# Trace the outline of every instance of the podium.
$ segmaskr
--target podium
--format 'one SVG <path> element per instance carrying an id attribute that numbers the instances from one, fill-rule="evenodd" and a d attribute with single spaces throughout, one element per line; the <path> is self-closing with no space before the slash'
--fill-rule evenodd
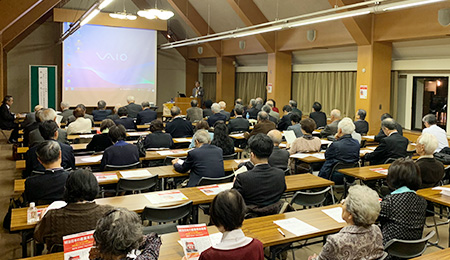
<path id="1" fill-rule="evenodd" d="M 182 115 L 186 115 L 186 110 L 191 107 L 190 101 L 195 99 L 196 100 L 200 103 L 200 99 L 199 98 L 183 97 L 176 97 L 175 100 L 175 106 L 179 107 L 181 109 L 181 113 Z"/>

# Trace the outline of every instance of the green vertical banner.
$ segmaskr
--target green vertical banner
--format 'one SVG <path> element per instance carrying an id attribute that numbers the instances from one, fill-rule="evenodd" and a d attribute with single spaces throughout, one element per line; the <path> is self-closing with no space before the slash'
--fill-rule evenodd
<path id="1" fill-rule="evenodd" d="M 29 81 L 30 111 L 32 111 L 35 106 L 39 104 L 47 108 L 57 109 L 56 98 L 57 100 L 57 66 L 49 65 L 30 65 L 29 70 Z"/>

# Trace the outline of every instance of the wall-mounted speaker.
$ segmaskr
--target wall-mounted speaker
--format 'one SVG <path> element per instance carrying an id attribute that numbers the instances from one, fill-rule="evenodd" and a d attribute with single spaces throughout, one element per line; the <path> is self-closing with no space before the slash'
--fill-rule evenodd
<path id="1" fill-rule="evenodd" d="M 239 47 L 242 51 L 243 50 L 246 48 L 246 41 L 245 40 L 241 40 L 240 42 L 239 40 Z"/>
<path id="2" fill-rule="evenodd" d="M 197 50 L 198 54 L 202 54 L 203 52 L 203 47 L 198 47 Z"/>
<path id="3" fill-rule="evenodd" d="M 450 25 L 450 8 L 446 8 L 444 9 L 440 9 L 438 12 L 438 21 L 442 26 L 446 26 Z"/>
<path id="4" fill-rule="evenodd" d="M 307 33 L 307 39 L 310 43 L 311 42 L 315 41 L 316 37 L 316 30 L 308 30 Z"/>

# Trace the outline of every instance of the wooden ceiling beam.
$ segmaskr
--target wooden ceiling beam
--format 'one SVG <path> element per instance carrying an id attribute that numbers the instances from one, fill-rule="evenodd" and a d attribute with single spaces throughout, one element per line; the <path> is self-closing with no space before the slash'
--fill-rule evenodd
<path id="1" fill-rule="evenodd" d="M 1 0 L 0 3 L 0 34 L 1 34 L 18 20 L 29 12 L 37 5 L 41 2 L 46 2 L 39 0 L 23 0 L 19 1 L 15 0 Z"/>
<path id="2" fill-rule="evenodd" d="M 238 15 L 246 26 L 251 26 L 259 24 L 268 22 L 268 20 L 254 2 L 253 0 L 227 0 L 230 5 L 233 9 Z M 255 36 L 258 41 L 264 48 L 266 52 L 271 53 L 275 52 L 275 32 L 268 32 L 270 33 L 259 34 Z"/>

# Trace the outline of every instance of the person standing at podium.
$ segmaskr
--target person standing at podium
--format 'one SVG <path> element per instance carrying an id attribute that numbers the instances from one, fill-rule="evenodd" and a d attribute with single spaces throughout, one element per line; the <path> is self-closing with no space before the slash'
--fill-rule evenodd
<path id="1" fill-rule="evenodd" d="M 204 88 L 200 86 L 200 82 L 198 81 L 195 82 L 195 87 L 192 91 L 192 97 L 199 98 L 200 100 L 200 107 L 204 106 L 203 105 Z"/>

